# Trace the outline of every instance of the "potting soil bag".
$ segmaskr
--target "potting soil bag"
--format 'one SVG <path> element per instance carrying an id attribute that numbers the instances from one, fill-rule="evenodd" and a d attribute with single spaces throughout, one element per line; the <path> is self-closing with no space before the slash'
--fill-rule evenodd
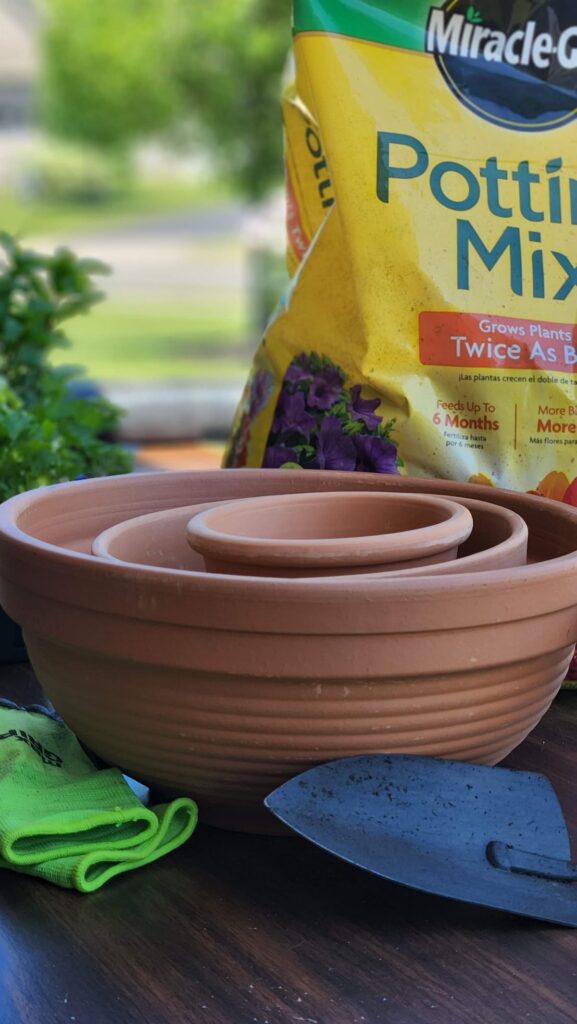
<path id="1" fill-rule="evenodd" d="M 294 0 L 296 81 L 284 93 L 288 246 L 291 287 L 268 325 L 238 411 L 226 459 L 227 465 L 363 470 L 469 480 L 542 493 L 577 505 L 576 431 L 577 425 L 577 5 L 566 0 L 449 0 L 436 6 L 417 0 Z"/>

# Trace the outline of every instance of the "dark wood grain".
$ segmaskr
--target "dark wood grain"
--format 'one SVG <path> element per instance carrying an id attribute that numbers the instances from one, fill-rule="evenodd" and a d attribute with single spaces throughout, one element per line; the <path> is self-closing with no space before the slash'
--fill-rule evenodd
<path id="1" fill-rule="evenodd" d="M 346 865 L 300 840 L 245 836 L 200 827 L 188 845 L 161 862 L 114 881 L 99 892 L 84 897 L 8 871 L 0 873 L 0 1024 L 363 1024 L 574 1024 L 577 1020 L 577 933 L 427 896 L 379 880 Z M 577 834 L 577 694 L 562 693 L 538 729 L 508 761 L 508 765 L 543 771 L 551 778 L 563 803 L 573 836 Z M 39 698 L 30 668 L 20 666 L 0 670 L 0 694 L 27 704 Z"/>

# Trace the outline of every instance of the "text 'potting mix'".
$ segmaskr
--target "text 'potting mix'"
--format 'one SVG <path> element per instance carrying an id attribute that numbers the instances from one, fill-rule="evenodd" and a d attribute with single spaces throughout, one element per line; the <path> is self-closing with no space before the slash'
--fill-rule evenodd
<path id="1" fill-rule="evenodd" d="M 352 0 L 294 0 L 296 78 L 284 94 L 288 206 L 287 235 L 291 288 L 269 325 L 239 409 L 227 458 L 228 464 L 355 470 L 467 479 L 544 493 L 571 500 L 577 475 L 577 7 L 566 0 L 516 0 L 376 1 L 370 5 Z"/>

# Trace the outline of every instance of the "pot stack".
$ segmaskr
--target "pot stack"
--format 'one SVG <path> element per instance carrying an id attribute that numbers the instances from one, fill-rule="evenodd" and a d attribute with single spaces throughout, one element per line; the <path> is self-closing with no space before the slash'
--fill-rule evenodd
<path id="1" fill-rule="evenodd" d="M 544 498 L 448 481 L 314 471 L 230 470 L 199 473 L 152 473 L 63 484 L 18 496 L 0 507 L 0 603 L 23 628 L 30 658 L 45 692 L 81 740 L 99 756 L 168 795 L 189 793 L 199 802 L 201 821 L 248 831 L 276 831 L 275 823 L 262 808 L 262 799 L 276 786 L 313 764 L 365 752 L 403 752 L 493 764 L 507 755 L 540 720 L 562 682 L 577 639 L 577 510 Z"/>

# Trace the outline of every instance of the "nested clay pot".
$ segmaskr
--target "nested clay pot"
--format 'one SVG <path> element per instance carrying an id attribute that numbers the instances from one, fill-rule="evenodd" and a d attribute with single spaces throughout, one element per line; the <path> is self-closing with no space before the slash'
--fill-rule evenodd
<path id="1" fill-rule="evenodd" d="M 375 475 L 277 471 L 229 470 L 204 473 L 146 474 L 57 485 L 11 499 L 0 508 L 0 604 L 22 625 L 32 663 L 46 692 L 79 738 L 106 760 L 166 792 L 191 793 L 199 801 L 201 820 L 226 827 L 273 832 L 276 826 L 260 807 L 266 793 L 307 766 L 345 755 L 395 750 L 495 764 L 513 749 L 539 721 L 561 684 L 577 638 L 577 510 L 534 496 L 457 483 Z M 489 502 L 517 511 L 528 523 L 530 564 L 503 570 L 425 577 L 277 579 L 240 578 L 120 563 L 91 556 L 92 541 L 104 529 L 129 518 L 166 508 L 273 493 L 360 489 L 447 494 Z"/>
<path id="2" fill-rule="evenodd" d="M 460 574 L 509 568 L 525 565 L 527 561 L 528 533 L 527 525 L 521 516 L 513 510 L 484 501 L 460 496 L 457 500 L 469 510 L 473 517 L 473 530 L 469 538 L 460 546 L 457 559 L 447 562 L 434 564 L 421 568 L 397 570 L 396 574 L 402 573 L 402 576 Z"/>
<path id="3" fill-rule="evenodd" d="M 122 562 L 200 572 L 206 571 L 204 560 L 187 542 L 186 528 L 193 514 L 218 504 L 214 502 L 165 510 L 134 517 L 109 528 L 95 538 L 90 547 L 95 555 Z M 523 565 L 526 561 L 528 531 L 523 519 L 509 509 L 474 499 L 460 497 L 459 501 L 473 514 L 473 530 L 470 536 L 459 548 L 459 557 L 449 562 L 427 564 L 416 569 L 403 568 L 391 571 L 420 575 L 472 572 Z"/>
<path id="4" fill-rule="evenodd" d="M 111 527 L 99 534 L 92 542 L 92 553 L 99 557 L 129 563 L 204 572 L 204 559 L 188 545 L 186 529 L 191 517 L 212 507 L 214 503 L 200 503 L 179 508 L 163 510 L 126 520 Z"/>
<path id="5" fill-rule="evenodd" d="M 246 499 L 209 508 L 193 516 L 187 527 L 188 543 L 203 557 L 208 571 L 235 575 L 300 577 L 388 571 L 450 561 L 456 558 L 459 546 L 469 538 L 473 528 L 473 517 L 464 506 L 435 495 L 399 494 L 336 491 L 319 494 L 289 494 Z"/>

